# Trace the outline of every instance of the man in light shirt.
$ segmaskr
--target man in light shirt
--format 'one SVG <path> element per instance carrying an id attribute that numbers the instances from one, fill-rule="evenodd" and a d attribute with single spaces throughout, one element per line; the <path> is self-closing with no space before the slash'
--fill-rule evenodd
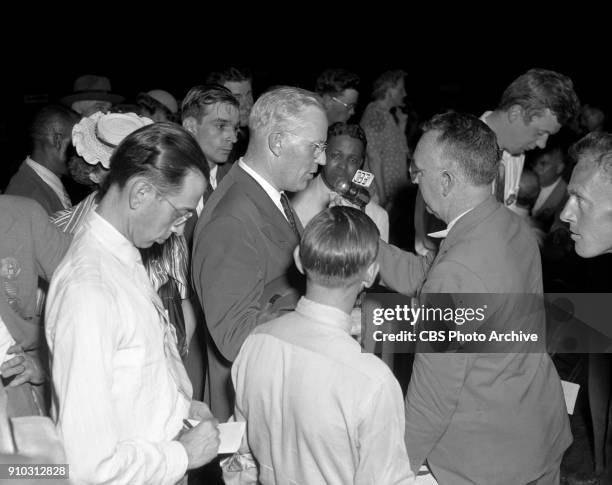
<path id="1" fill-rule="evenodd" d="M 357 208 L 336 206 L 319 213 L 308 224 L 295 254 L 295 263 L 307 277 L 305 296 L 300 299 L 294 311 L 257 327 L 246 340 L 232 368 L 232 378 L 236 391 L 235 419 L 246 422 L 249 447 L 259 465 L 259 481 L 263 484 L 289 483 L 326 484 L 408 484 L 414 481 L 404 442 L 404 421 L 401 388 L 389 368 L 375 355 L 362 352 L 359 344 L 350 336 L 351 320 L 350 314 L 358 294 L 373 283 L 378 271 L 376 260 L 380 234 L 371 219 Z"/>
<path id="2" fill-rule="evenodd" d="M 90 213 L 53 278 L 48 296 L 46 319 L 46 335 L 51 354 L 54 400 L 52 412 L 65 447 L 72 477 L 81 483 L 174 484 L 185 475 L 186 470 L 202 466 L 217 456 L 218 436 L 215 421 L 206 405 L 192 400 L 192 388 L 178 353 L 176 337 L 160 299 L 151 284 L 137 249 L 164 242 L 173 232 L 180 234 L 206 187 L 204 155 L 192 136 L 179 126 L 168 123 L 155 123 L 133 132 L 123 140 L 112 155 L 109 172 L 100 190 L 101 199 L 97 208 Z M 194 429 L 183 430 L 183 420 L 189 417 L 202 421 Z"/>
<path id="3" fill-rule="evenodd" d="M 192 263 L 192 275 L 194 286 L 205 314 L 207 334 L 208 363 L 205 397 L 217 419 L 226 420 L 233 412 L 233 391 L 230 380 L 230 368 L 244 340 L 255 326 L 277 316 L 269 311 L 271 305 L 281 305 L 291 293 L 291 284 L 287 279 L 292 265 L 292 251 L 298 243 L 302 227 L 284 192 L 302 190 L 315 175 L 319 164 L 324 164 L 327 133 L 327 119 L 320 98 L 313 93 L 294 87 L 280 87 L 263 94 L 254 105 L 249 119 L 250 139 L 246 154 L 231 169 L 207 202 L 194 232 Z M 292 310 L 296 300 L 289 305 Z"/>
<path id="4" fill-rule="evenodd" d="M 72 146 L 71 137 L 72 128 L 79 120 L 78 115 L 67 108 L 57 105 L 51 105 L 41 109 L 36 115 L 30 127 L 31 153 L 21 165 L 17 173 L 13 176 L 6 189 L 6 194 L 13 195 L 18 195 L 36 200 L 50 215 L 59 210 L 71 207 L 71 201 L 61 181 L 60 176 L 67 174 L 67 164 Z"/>

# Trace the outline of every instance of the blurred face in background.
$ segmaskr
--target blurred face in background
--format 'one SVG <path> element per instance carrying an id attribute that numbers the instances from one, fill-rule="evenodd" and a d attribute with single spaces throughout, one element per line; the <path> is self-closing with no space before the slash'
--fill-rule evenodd
<path id="1" fill-rule="evenodd" d="M 250 80 L 243 81 L 229 81 L 223 84 L 225 87 L 230 90 L 240 103 L 239 118 L 240 127 L 243 128 L 248 126 L 248 120 L 254 101 L 252 90 L 252 84 Z"/>

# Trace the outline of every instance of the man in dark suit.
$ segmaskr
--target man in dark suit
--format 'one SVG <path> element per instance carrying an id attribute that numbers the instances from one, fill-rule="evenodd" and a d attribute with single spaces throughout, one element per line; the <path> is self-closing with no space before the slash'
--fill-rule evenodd
<path id="1" fill-rule="evenodd" d="M 327 127 L 325 111 L 317 95 L 298 88 L 279 87 L 262 95 L 254 105 L 249 120 L 250 140 L 246 154 L 229 172 L 207 202 L 195 229 L 192 260 L 192 274 L 194 285 L 205 313 L 207 331 L 208 365 L 205 398 L 217 419 L 225 420 L 233 413 L 234 395 L 230 378 L 230 368 L 243 342 L 255 326 L 277 316 L 276 308 L 286 306 L 289 310 L 294 303 L 287 274 L 292 265 L 292 252 L 298 243 L 301 226 L 283 191 L 303 190 L 316 173 L 318 164 L 324 164 Z"/>
<path id="2" fill-rule="evenodd" d="M 565 154 L 562 147 L 558 145 L 553 145 L 544 149 L 536 158 L 533 166 L 533 170 L 538 176 L 540 184 L 540 192 L 532 210 L 532 216 L 536 221 L 544 232 L 548 232 L 550 229 L 560 208 L 564 205 L 567 199 L 567 183 L 563 180 L 562 175 L 565 168 Z"/>
<path id="3" fill-rule="evenodd" d="M 60 210 L 71 207 L 71 201 L 61 181 L 60 176 L 67 174 L 67 163 L 72 145 L 71 136 L 72 128 L 78 120 L 78 115 L 67 108 L 57 105 L 51 105 L 41 109 L 35 116 L 30 129 L 31 153 L 21 165 L 18 171 L 11 179 L 6 189 L 6 194 L 23 196 L 36 200 L 50 215 Z"/>
<path id="4" fill-rule="evenodd" d="M 570 157 L 577 162 L 572 174 L 568 188 L 569 198 L 561 213 L 561 220 L 568 223 L 571 238 L 575 243 L 575 252 L 583 258 L 591 258 L 612 252 L 612 134 L 604 132 L 592 132 L 571 146 L 569 153 Z M 612 483 L 612 432 L 609 417 L 612 412 L 612 387 L 611 383 L 612 371 L 612 359 L 610 354 L 589 354 L 588 388 L 593 430 L 595 472 L 601 475 L 599 483 Z"/>
<path id="5" fill-rule="evenodd" d="M 411 464 L 416 472 L 425 460 L 440 483 L 461 484 L 514 485 L 558 483 L 561 457 L 571 442 L 569 423 L 559 378 L 548 355 L 544 353 L 418 353 L 415 357 L 413 372 L 406 398 L 406 443 Z M 482 299 L 497 300 L 496 323 L 508 332 L 515 329 L 522 310 L 513 298 L 494 298 L 485 294 L 542 294 L 541 264 L 537 244 L 528 226 L 516 215 L 497 202 L 491 191 L 491 183 L 497 174 L 500 155 L 494 132 L 474 116 L 457 113 L 447 113 L 435 117 L 427 124 L 416 148 L 411 169 L 413 180 L 419 184 L 428 211 L 445 222 L 448 228 L 437 235 L 444 238 L 437 255 L 429 267 L 426 259 L 381 243 L 381 275 L 386 285 L 400 292 L 426 297 L 441 293 L 471 293 Z M 543 312 L 536 312 L 528 316 L 533 327 L 543 332 Z"/>

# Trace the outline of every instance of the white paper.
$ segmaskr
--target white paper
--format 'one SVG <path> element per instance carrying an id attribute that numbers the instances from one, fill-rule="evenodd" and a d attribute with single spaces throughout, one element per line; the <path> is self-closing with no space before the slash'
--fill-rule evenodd
<path id="1" fill-rule="evenodd" d="M 438 483 L 430 472 L 426 465 L 422 465 L 417 476 L 416 475 L 415 485 L 438 485 Z"/>
<path id="2" fill-rule="evenodd" d="M 573 415 L 575 405 L 580 387 L 578 384 L 569 382 L 567 381 L 561 380 L 562 386 L 568 414 Z"/>
<path id="3" fill-rule="evenodd" d="M 7 351 L 10 347 L 16 343 L 12 337 L 2 319 L 0 317 L 0 364 L 4 363 L 8 359 L 15 356 L 11 354 L 7 356 Z"/>
<path id="4" fill-rule="evenodd" d="M 240 447 L 245 430 L 246 423 L 244 421 L 240 422 L 232 422 L 222 423 L 218 424 L 220 444 L 218 454 L 234 453 L 237 452 Z M 188 419 L 188 422 L 194 426 L 196 426 L 201 421 L 192 419 Z"/>

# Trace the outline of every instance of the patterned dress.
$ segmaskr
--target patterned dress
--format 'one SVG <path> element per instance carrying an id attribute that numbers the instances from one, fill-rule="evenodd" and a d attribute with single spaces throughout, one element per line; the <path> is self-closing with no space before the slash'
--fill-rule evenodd
<path id="1" fill-rule="evenodd" d="M 406 137 L 391 113 L 378 101 L 370 102 L 364 112 L 360 123 L 366 134 L 368 146 L 368 152 L 375 152 L 380 159 L 384 181 L 384 196 L 388 202 L 393 201 L 401 190 L 410 185 L 408 173 L 408 159 L 410 155 Z"/>

